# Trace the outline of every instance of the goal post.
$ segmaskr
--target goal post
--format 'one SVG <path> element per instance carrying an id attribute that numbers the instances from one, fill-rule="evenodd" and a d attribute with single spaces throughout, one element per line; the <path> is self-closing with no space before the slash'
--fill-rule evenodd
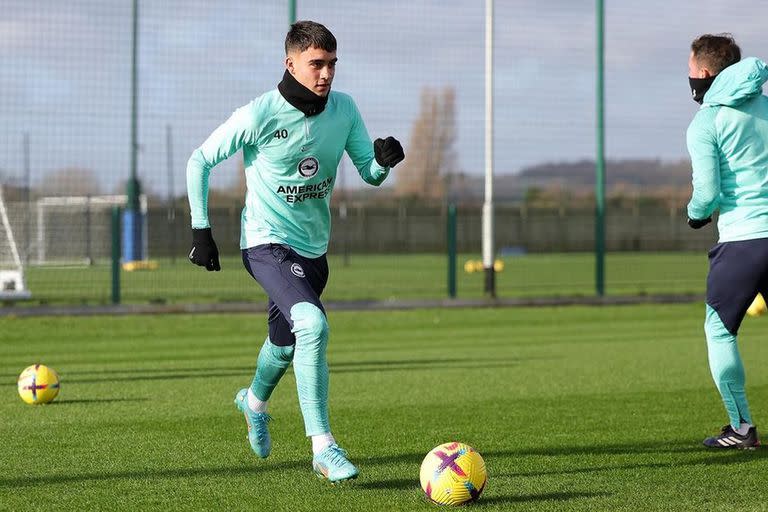
<path id="1" fill-rule="evenodd" d="M 8 211 L 4 199 L 2 186 L 0 186 L 0 222 L 1 226 L 0 233 L 0 301 L 13 300 L 30 298 L 31 295 L 25 284 L 23 266 Z"/>
<path id="2" fill-rule="evenodd" d="M 99 260 L 106 261 L 111 260 L 111 220 L 113 206 L 125 207 L 127 200 L 127 195 L 100 195 L 90 196 L 42 197 L 37 200 L 35 225 L 36 237 L 33 263 L 37 265 L 91 265 Z M 147 199 L 145 195 L 140 195 L 140 209 L 144 233 L 147 233 Z M 144 254 L 148 253 L 145 245 Z"/>

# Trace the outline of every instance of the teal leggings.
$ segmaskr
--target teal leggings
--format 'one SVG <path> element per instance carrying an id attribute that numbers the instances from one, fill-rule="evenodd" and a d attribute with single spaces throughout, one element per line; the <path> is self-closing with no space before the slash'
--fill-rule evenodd
<path id="1" fill-rule="evenodd" d="M 728 332 L 718 314 L 711 306 L 706 305 L 705 331 L 708 349 L 708 355 L 711 374 L 720 393 L 729 417 L 730 423 L 733 428 L 738 428 L 742 422 L 752 423 L 751 417 L 745 391 L 745 372 L 738 349 L 736 336 Z"/>

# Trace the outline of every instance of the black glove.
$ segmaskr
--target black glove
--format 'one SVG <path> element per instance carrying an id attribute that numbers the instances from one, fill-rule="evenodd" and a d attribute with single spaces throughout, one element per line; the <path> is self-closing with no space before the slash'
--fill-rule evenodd
<path id="1" fill-rule="evenodd" d="M 699 229 L 708 224 L 712 221 L 712 220 L 711 216 L 704 219 L 694 219 L 688 218 L 687 222 L 690 227 L 694 229 Z"/>
<path id="2" fill-rule="evenodd" d="M 398 163 L 402 161 L 405 157 L 403 149 L 399 141 L 393 137 L 391 135 L 385 139 L 378 138 L 374 142 L 374 148 L 375 158 L 379 165 L 383 167 L 393 167 Z"/>
<path id="3" fill-rule="evenodd" d="M 191 262 L 199 266 L 205 266 L 206 270 L 211 271 L 221 271 L 219 259 L 219 255 L 217 247 L 211 233 L 211 228 L 196 229 L 192 228 L 193 240 L 193 245 L 188 257 Z"/>

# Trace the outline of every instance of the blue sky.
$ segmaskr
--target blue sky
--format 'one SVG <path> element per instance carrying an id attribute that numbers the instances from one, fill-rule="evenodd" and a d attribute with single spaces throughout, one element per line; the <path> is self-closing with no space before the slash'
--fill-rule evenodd
<path id="1" fill-rule="evenodd" d="M 30 133 L 32 171 L 37 183 L 66 166 L 92 169 L 105 192 L 116 190 L 129 173 L 131 0 L 99 0 L 39 1 L 4 0 L 0 27 L 0 173 L 17 179 L 23 174 L 22 136 Z M 173 129 L 173 178 L 176 193 L 183 192 L 184 166 L 191 151 L 237 107 L 276 85 L 282 73 L 283 41 L 287 26 L 286 0 L 157 1 L 140 0 L 139 174 L 148 189 L 165 194 L 168 181 L 165 126 Z M 456 151 L 460 171 L 483 173 L 484 0 L 448 1 L 298 0 L 298 18 L 323 22 L 337 35 L 339 63 L 334 88 L 354 95 L 373 137 L 395 135 L 407 148 L 423 87 L 456 89 L 458 135 Z M 495 169 L 504 174 L 544 161 L 569 161 L 594 157 L 595 31 L 594 0 L 495 1 Z M 609 158 L 686 159 L 684 132 L 696 109 L 687 86 L 687 56 L 691 39 L 701 33 L 732 31 L 746 55 L 762 56 L 766 4 L 755 0 L 642 1 L 637 2 L 606 0 L 606 151 Z M 215 171 L 212 186 L 227 186 L 236 179 L 236 165 L 228 161 Z"/>

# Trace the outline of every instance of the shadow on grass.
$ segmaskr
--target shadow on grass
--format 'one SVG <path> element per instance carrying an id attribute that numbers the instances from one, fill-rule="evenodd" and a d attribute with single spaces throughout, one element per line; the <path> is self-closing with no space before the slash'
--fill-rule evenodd
<path id="1" fill-rule="evenodd" d="M 71 370 L 64 373 L 70 376 L 110 375 L 121 374 L 173 374 L 178 373 L 201 372 L 224 371 L 253 371 L 256 366 L 227 366 L 225 367 L 222 366 L 218 367 L 206 367 L 176 368 L 122 368 L 118 367 L 89 370 Z"/>
<path id="2" fill-rule="evenodd" d="M 700 441 L 681 440 L 674 442 L 668 442 L 666 447 L 660 447 L 655 443 L 631 445 L 586 446 L 551 449 L 522 450 L 518 452 L 510 451 L 491 451 L 484 453 L 486 460 L 491 460 L 495 457 L 528 456 L 551 456 L 566 457 L 570 455 L 626 455 L 681 454 L 690 455 L 687 460 L 676 459 L 668 462 L 629 462 L 625 461 L 612 465 L 605 465 L 547 469 L 534 471 L 499 473 L 498 476 L 515 477 L 533 477 L 549 475 L 567 475 L 643 469 L 663 469 L 702 466 L 724 466 L 768 459 L 768 449 L 715 451 L 699 445 Z"/>
<path id="3" fill-rule="evenodd" d="M 536 494 L 520 495 L 512 495 L 492 496 L 487 498 L 481 497 L 477 503 L 472 506 L 495 505 L 501 504 L 524 503 L 546 501 L 567 501 L 582 498 L 594 498 L 611 496 L 611 493 L 599 492 L 555 492 L 551 493 Z"/>
<path id="4" fill-rule="evenodd" d="M 721 453 L 707 452 L 705 448 L 695 448 L 691 446 L 669 446 L 661 448 L 656 443 L 648 444 L 559 447 L 555 449 L 527 450 L 490 450 L 482 453 L 489 463 L 491 476 L 518 477 L 532 477 L 548 475 L 561 475 L 644 469 L 663 469 L 705 465 L 717 465 L 724 466 L 768 458 L 768 450 L 760 449 L 753 451 L 732 451 Z M 248 475 L 256 477 L 260 474 L 299 470 L 308 471 L 308 462 L 301 460 L 227 467 L 150 469 L 127 471 L 0 478 L 0 487 L 14 488 L 89 481 L 122 480 L 138 479 L 219 477 Z M 706 456 L 696 456 L 688 460 L 676 460 L 667 462 L 629 463 L 625 461 L 614 465 L 586 466 L 525 472 L 493 473 L 493 459 L 526 456 L 551 456 L 625 454 L 632 455 L 698 452 Z M 604 496 L 606 494 L 573 492 L 569 493 L 551 493 L 535 495 L 490 497 L 483 503 L 514 503 L 528 501 L 553 501 Z M 423 458 L 424 453 L 401 453 L 399 454 L 357 458 L 361 467 L 384 465 L 395 463 L 408 463 L 417 467 Z M 414 479 L 369 480 L 362 479 L 355 483 L 360 489 L 405 490 L 418 489 L 418 481 Z"/>
<path id="5" fill-rule="evenodd" d="M 399 479 L 366 481 L 364 480 L 356 482 L 356 487 L 361 489 L 382 490 L 413 490 L 420 491 L 420 485 L 418 480 L 414 478 L 408 479 Z"/>
<path id="6" fill-rule="evenodd" d="M 693 443 L 690 439 L 682 439 L 678 440 L 666 440 L 664 447 L 656 443 L 641 443 L 629 444 L 568 446 L 512 449 L 504 450 L 482 450 L 481 454 L 486 461 L 501 458 L 532 456 L 553 456 L 566 457 L 574 455 L 633 455 L 671 453 L 694 453 L 707 454 L 711 453 L 697 443 Z M 378 456 L 358 457 L 361 463 L 372 464 L 407 463 L 420 465 L 426 453 L 404 453 Z M 758 457 L 763 453 L 768 457 L 768 449 L 747 452 Z"/>
<path id="7" fill-rule="evenodd" d="M 611 495 L 610 493 L 600 492 L 556 492 L 550 493 L 524 495 L 509 495 L 482 497 L 478 502 L 473 504 L 474 508 L 478 506 L 532 502 L 541 501 L 565 501 L 582 498 L 589 498 L 606 497 Z M 418 480 L 414 479 L 390 479 L 392 480 L 366 481 L 357 482 L 355 487 L 368 490 L 405 491 L 413 491 L 421 494 L 421 489 Z M 425 503 L 429 503 L 428 499 L 424 498 Z"/>
<path id="8" fill-rule="evenodd" d="M 86 372 L 68 372 L 60 374 L 60 379 L 63 384 L 71 384 L 107 382 L 126 382 L 141 381 L 174 380 L 239 376 L 247 375 L 256 367 L 208 370 L 202 369 L 180 370 L 121 370 Z M 0 387 L 7 387 L 16 386 L 17 382 L 2 382 Z"/>
<path id="9" fill-rule="evenodd" d="M 59 375 L 63 383 L 121 382 L 213 378 L 249 375 L 254 371 L 255 366 L 239 367 L 180 368 L 120 369 L 63 372 Z M 356 373 L 409 370 L 454 369 L 466 370 L 509 367 L 520 364 L 528 359 L 521 358 L 495 359 L 475 359 L 468 361 L 465 357 L 456 359 L 394 360 L 384 360 L 362 361 L 331 363 L 329 369 L 331 373 Z M 0 387 L 16 386 L 16 382 L 1 382 Z"/>
<path id="10" fill-rule="evenodd" d="M 149 398 L 105 398 L 101 399 L 83 399 L 63 400 L 51 402 L 50 404 L 45 404 L 48 406 L 65 406 L 71 404 L 96 403 L 125 402 L 140 402 L 149 401 Z"/>
<path id="11" fill-rule="evenodd" d="M 330 373 L 334 374 L 343 373 L 356 373 L 415 370 L 452 369 L 469 370 L 495 368 L 504 368 L 518 365 L 523 361 L 522 359 L 468 360 L 465 358 L 457 361 L 448 360 L 393 362 L 347 363 L 347 367 L 340 367 L 339 363 L 330 365 Z"/>
<path id="12" fill-rule="evenodd" d="M 7 478 L 0 478 L 0 488 L 6 487 L 10 488 L 44 486 L 46 485 L 93 481 L 145 479 L 164 479 L 237 476 L 246 475 L 256 476 L 263 472 L 279 472 L 296 469 L 305 469 L 309 467 L 305 459 L 301 461 L 290 461 L 261 466 L 251 465 L 245 466 L 202 468 L 152 469 L 128 471 L 49 475 L 37 476 L 27 476 Z"/>
<path id="13" fill-rule="evenodd" d="M 523 448 L 519 450 L 489 450 L 481 452 L 484 457 L 504 456 L 557 456 L 582 455 L 613 455 L 626 454 L 630 455 L 648 453 L 684 453 L 689 452 L 708 453 L 700 440 L 682 439 L 668 439 L 657 442 L 644 442 L 625 444 L 586 445 L 568 446 L 544 446 L 536 448 Z"/>
<path id="14" fill-rule="evenodd" d="M 620 464 L 614 465 L 596 466 L 568 469 L 558 469 L 537 471 L 523 472 L 499 473 L 497 476 L 521 478 L 527 478 L 543 476 L 562 475 L 575 475 L 616 471 L 641 470 L 646 470 L 688 467 L 704 465 L 720 465 L 739 464 L 747 461 L 743 458 L 706 458 L 687 461 L 680 461 L 664 463 L 652 463 Z"/>
<path id="15" fill-rule="evenodd" d="M 552 448 L 509 450 L 490 450 L 481 452 L 489 466 L 491 474 L 510 477 L 532 477 L 545 475 L 572 474 L 640 469 L 662 469 L 686 466 L 739 464 L 751 461 L 768 459 L 768 449 L 764 448 L 753 450 L 735 450 L 716 452 L 699 445 L 699 441 L 685 440 L 668 441 L 662 448 L 656 443 L 647 443 L 589 446 L 573 446 Z M 493 461 L 497 459 L 539 456 L 562 457 L 565 461 L 569 456 L 578 455 L 633 455 L 640 456 L 645 455 L 672 454 L 690 454 L 689 460 L 677 460 L 666 462 L 627 462 L 626 460 L 614 465 L 587 466 L 524 472 L 492 473 Z M 359 458 L 361 465 L 379 465 L 395 463 L 420 464 L 424 457 L 423 453 L 403 453 L 399 454 Z M 385 487 L 386 482 L 375 484 Z M 393 484 L 397 485 L 401 481 L 395 480 Z"/>

